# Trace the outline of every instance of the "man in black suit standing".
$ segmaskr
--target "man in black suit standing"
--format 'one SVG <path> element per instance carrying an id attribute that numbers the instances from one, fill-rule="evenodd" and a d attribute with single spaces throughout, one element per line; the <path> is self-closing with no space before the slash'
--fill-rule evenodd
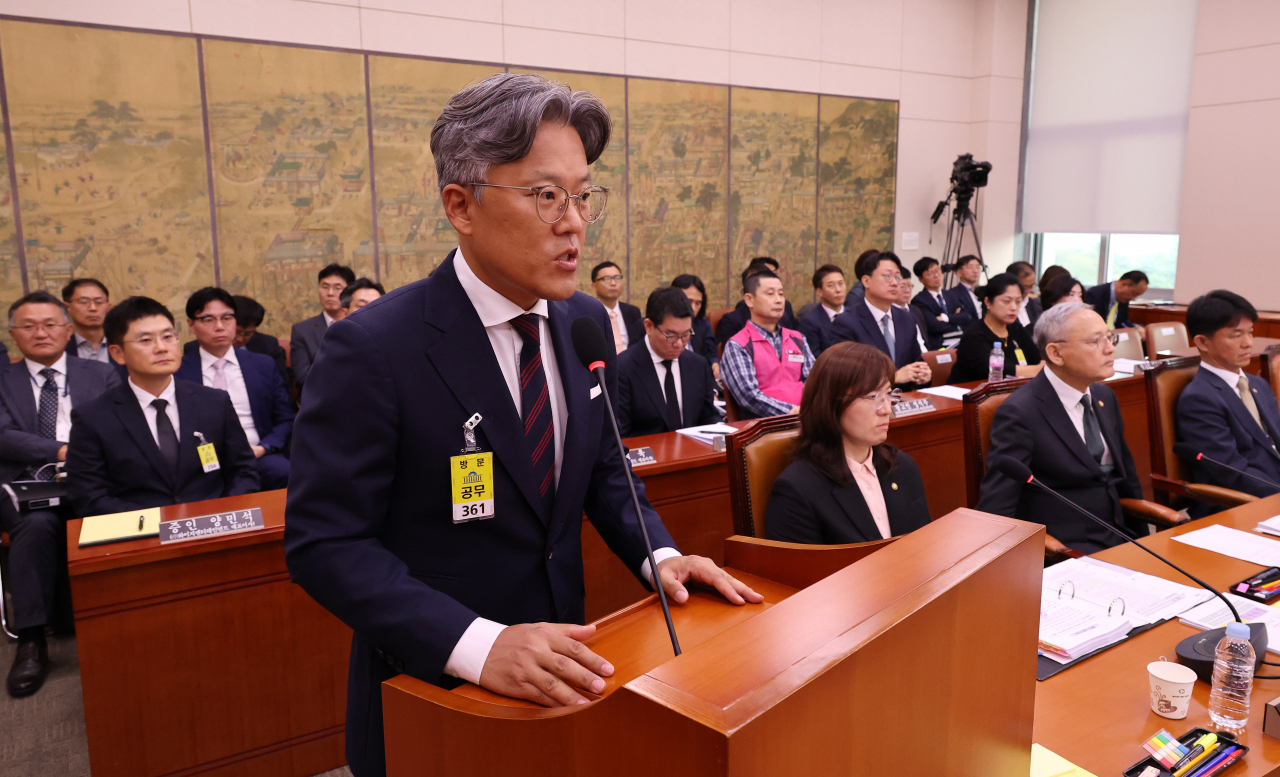
<path id="1" fill-rule="evenodd" d="M 1120 498 L 1142 499 L 1142 488 L 1124 434 L 1123 418 L 1114 392 L 1101 382 L 1114 374 L 1114 338 L 1102 318 L 1085 303 L 1067 301 L 1045 311 L 1037 323 L 1035 338 L 1046 368 L 1002 402 L 991 423 L 988 461 L 1004 455 L 1026 464 L 1039 480 L 1100 518 L 1124 529 Z M 977 510 L 1044 524 L 1047 528 L 1046 549 L 1061 552 L 1065 546 L 1087 554 L 1120 544 L 1123 540 L 1040 490 L 989 468 L 983 481 Z"/>
<path id="2" fill-rule="evenodd" d="M 640 341 L 643 337 L 644 331 L 641 312 L 638 307 L 620 300 L 624 288 L 625 280 L 621 270 L 616 264 L 610 261 L 605 261 L 593 266 L 591 273 L 592 286 L 596 297 L 606 309 L 610 325 L 606 332 L 619 354 Z"/>
<path id="3" fill-rule="evenodd" d="M 320 314 L 295 324 L 292 328 L 290 342 L 290 358 L 296 382 L 300 392 L 318 354 L 321 344 L 329 326 L 343 317 L 340 299 L 341 291 L 356 280 L 352 269 L 332 262 L 318 272 L 318 294 L 322 310 Z"/>
<path id="4" fill-rule="evenodd" d="M 847 289 L 843 269 L 830 263 L 818 268 L 813 277 L 813 285 L 819 301 L 800 317 L 799 327 L 815 357 L 833 343 L 829 337 L 833 319 L 844 311 Z"/>
<path id="5" fill-rule="evenodd" d="M 104 324 L 112 358 L 128 368 L 129 379 L 88 404 L 72 409 L 72 429 L 67 459 L 69 497 L 78 516 L 113 513 L 256 492 L 260 486 L 253 455 L 228 393 L 172 377 L 180 365 L 178 342 L 172 315 L 161 303 L 146 297 L 130 297 L 109 311 Z M 217 464 L 202 465 L 199 448 L 210 444 Z"/>
<path id="6" fill-rule="evenodd" d="M 713 403 L 715 385 L 710 366 L 705 358 L 685 348 L 693 333 L 693 311 L 682 289 L 665 287 L 651 292 L 646 307 L 644 347 L 630 348 L 619 357 L 619 391 L 617 403 L 618 420 L 621 434 L 625 437 L 655 434 L 716 422 L 722 418 Z"/>
<path id="7" fill-rule="evenodd" d="M 865 292 L 865 300 L 860 304 L 850 306 L 832 322 L 831 335 L 834 342 L 854 341 L 874 346 L 890 357 L 894 362 L 896 369 L 894 385 L 908 391 L 928 384 L 932 378 L 931 370 L 923 359 L 918 337 L 917 321 L 910 312 L 895 306 L 902 281 L 899 262 L 892 254 L 876 254 L 863 261 L 858 270 Z"/>
<path id="8" fill-rule="evenodd" d="M 1093 307 L 1111 329 L 1134 328 L 1138 330 L 1140 340 L 1145 338 L 1145 329 L 1129 320 L 1129 303 L 1146 293 L 1150 281 L 1143 271 L 1134 270 L 1124 273 L 1117 281 L 1092 287 L 1084 294 L 1084 301 Z"/>
<path id="9" fill-rule="evenodd" d="M 5 363 L 0 371 L 0 483 L 32 479 L 51 480 L 57 463 L 66 460 L 73 406 L 84 406 L 121 382 L 116 371 L 110 366 L 68 355 L 65 350 L 72 331 L 67 308 L 46 291 L 34 291 L 17 300 L 9 309 L 9 332 L 25 358 L 15 363 Z M 10 625 L 18 634 L 18 646 L 7 680 L 7 690 L 12 697 L 29 696 L 41 688 L 49 667 L 44 628 L 71 616 L 65 597 L 69 590 L 66 575 L 65 509 L 53 508 L 19 514 L 8 498 L 0 498 L 0 528 L 10 534 L 9 573 L 5 583 L 13 602 Z"/>
<path id="10" fill-rule="evenodd" d="M 459 236 L 459 245 L 429 277 L 399 288 L 330 330 L 295 428 L 285 535 L 286 558 L 293 580 L 353 629 L 346 729 L 348 762 L 355 777 L 385 774 L 380 683 L 400 673 L 449 687 L 464 679 L 498 693 L 556 707 L 585 701 L 580 691 L 599 693 L 614 667 L 581 643 L 594 632 L 584 622 L 581 522 L 584 510 L 609 546 L 644 585 L 651 579 L 638 521 L 644 520 L 654 548 L 658 578 L 677 606 L 689 598 L 683 582 L 712 584 L 734 603 L 762 599 L 704 558 L 680 555 L 636 481 L 642 514 L 635 514 L 597 380 L 576 358 L 570 335 L 571 323 L 584 316 L 608 332 L 609 320 L 599 302 L 575 291 L 587 224 L 603 215 L 607 191 L 590 183 L 590 167 L 608 143 L 611 119 L 599 99 L 532 74 L 504 73 L 477 82 L 451 98 L 432 129 L 431 145 L 445 213 Z M 482 474 L 489 501 L 452 488 L 454 471 Z M 610 393 L 616 397 L 617 356 L 609 354 L 604 371 Z"/>

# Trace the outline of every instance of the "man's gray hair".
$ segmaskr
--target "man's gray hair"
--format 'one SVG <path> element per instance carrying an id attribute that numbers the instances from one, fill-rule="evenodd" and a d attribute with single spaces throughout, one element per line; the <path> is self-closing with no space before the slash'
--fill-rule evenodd
<path id="1" fill-rule="evenodd" d="M 520 160 L 529 153 L 541 122 L 555 122 L 573 127 L 582 139 L 588 164 L 595 162 L 607 147 L 611 132 L 611 119 L 603 102 L 587 91 L 572 92 L 567 85 L 533 74 L 499 73 L 466 87 L 451 97 L 432 129 L 430 144 L 437 170 L 438 186 L 442 190 L 450 184 L 485 183 L 491 166 Z"/>
<path id="2" fill-rule="evenodd" d="M 1083 302 L 1071 301 L 1057 304 L 1042 313 L 1034 325 L 1034 340 L 1043 360 L 1046 359 L 1046 348 L 1049 343 L 1065 340 L 1069 320 L 1074 314 L 1086 310 L 1093 310 L 1092 306 Z"/>

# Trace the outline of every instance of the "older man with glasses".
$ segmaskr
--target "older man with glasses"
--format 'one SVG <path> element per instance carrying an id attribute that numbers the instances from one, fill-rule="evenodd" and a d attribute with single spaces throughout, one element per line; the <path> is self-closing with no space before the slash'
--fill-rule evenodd
<path id="1" fill-rule="evenodd" d="M 655 577 L 677 606 L 689 599 L 684 582 L 705 583 L 737 604 L 763 599 L 705 558 L 681 555 L 636 481 L 640 513 L 636 515 L 598 381 L 575 357 L 570 325 L 584 317 L 607 333 L 611 323 L 599 302 L 575 291 L 588 224 L 603 216 L 608 191 L 591 183 L 591 166 L 608 144 L 612 122 L 601 100 L 533 74 L 504 73 L 474 83 L 449 99 L 432 131 L 431 146 L 445 214 L 460 243 L 429 277 L 402 287 L 327 331 L 295 430 L 284 543 L 292 579 L 353 629 L 345 752 L 355 777 L 385 774 L 381 682 L 401 673 L 447 687 L 467 680 L 497 693 L 549 706 L 578 704 L 603 691 L 614 666 L 581 643 L 595 632 L 584 620 L 581 526 L 584 511 L 610 547 L 646 587 Z M 617 396 L 617 356 L 608 353 L 604 374 L 611 396 Z M 652 576 L 640 529 L 643 520 L 655 551 L 656 574 Z M 454 473 L 466 470 L 471 488 L 454 490 Z"/>
<path id="2" fill-rule="evenodd" d="M 619 359 L 619 388 L 617 408 L 619 426 L 622 436 L 657 434 L 718 421 L 722 417 L 714 405 L 714 378 L 707 359 L 685 348 L 693 334 L 693 310 L 682 289 L 666 287 L 651 292 L 646 307 L 644 348 L 630 348 Z"/>
<path id="3" fill-rule="evenodd" d="M 1133 459 L 1125 440 L 1123 419 L 1114 392 L 1101 382 L 1114 375 L 1115 335 L 1089 304 L 1067 301 L 1045 311 L 1036 323 L 1035 338 L 1046 368 L 1002 402 L 991 423 L 988 461 L 1004 455 L 1028 465 L 1036 478 L 1100 518 L 1126 530 L 1120 503 L 1121 498 L 1142 499 L 1142 490 Z M 1069 548 L 1088 554 L 1124 542 L 1117 536 L 1038 489 L 989 468 L 982 484 L 978 510 L 1044 524 L 1047 528 L 1046 548 L 1056 552 Z"/>
<path id="4" fill-rule="evenodd" d="M 0 375 L 0 484 L 21 480 L 53 480 L 58 463 L 66 460 L 72 426 L 72 408 L 86 405 L 121 382 L 116 370 L 107 365 L 68 355 L 67 346 L 72 330 L 67 308 L 47 291 L 34 291 L 17 300 L 9 310 L 9 332 L 24 358 L 5 366 Z M 29 696 L 40 689 L 48 670 L 48 658 L 45 636 L 46 626 L 69 630 L 71 620 L 65 562 L 65 520 L 70 515 L 58 508 L 19 513 L 8 498 L 0 499 L 0 529 L 8 532 L 11 540 L 7 586 L 13 601 L 11 624 L 20 640 L 7 681 L 7 692 L 14 697 Z"/>

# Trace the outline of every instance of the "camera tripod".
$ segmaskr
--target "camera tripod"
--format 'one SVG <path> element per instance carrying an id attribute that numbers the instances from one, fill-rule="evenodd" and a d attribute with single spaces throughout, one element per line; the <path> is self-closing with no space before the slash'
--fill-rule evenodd
<path id="1" fill-rule="evenodd" d="M 955 194 L 956 204 L 948 221 L 948 229 L 941 260 L 941 268 L 944 275 L 942 287 L 945 290 L 953 287 L 958 281 L 956 274 L 956 264 L 959 258 L 964 255 L 962 248 L 966 225 L 971 233 L 983 275 L 988 275 L 976 226 L 976 218 L 969 206 L 974 193 L 972 188 L 965 192 L 958 187 L 952 190 L 947 199 Z M 940 203 L 938 215 L 947 201 Z"/>

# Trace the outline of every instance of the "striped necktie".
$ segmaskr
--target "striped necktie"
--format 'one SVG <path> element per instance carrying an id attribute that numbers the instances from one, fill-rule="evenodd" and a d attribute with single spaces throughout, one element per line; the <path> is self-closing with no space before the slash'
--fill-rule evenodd
<path id="1" fill-rule="evenodd" d="M 549 517 L 554 495 L 554 431 L 548 384 L 541 357 L 539 316 L 535 314 L 524 314 L 509 321 L 523 341 L 520 359 L 520 376 L 521 406 L 525 440 L 541 503 L 534 505 L 543 517 Z"/>

